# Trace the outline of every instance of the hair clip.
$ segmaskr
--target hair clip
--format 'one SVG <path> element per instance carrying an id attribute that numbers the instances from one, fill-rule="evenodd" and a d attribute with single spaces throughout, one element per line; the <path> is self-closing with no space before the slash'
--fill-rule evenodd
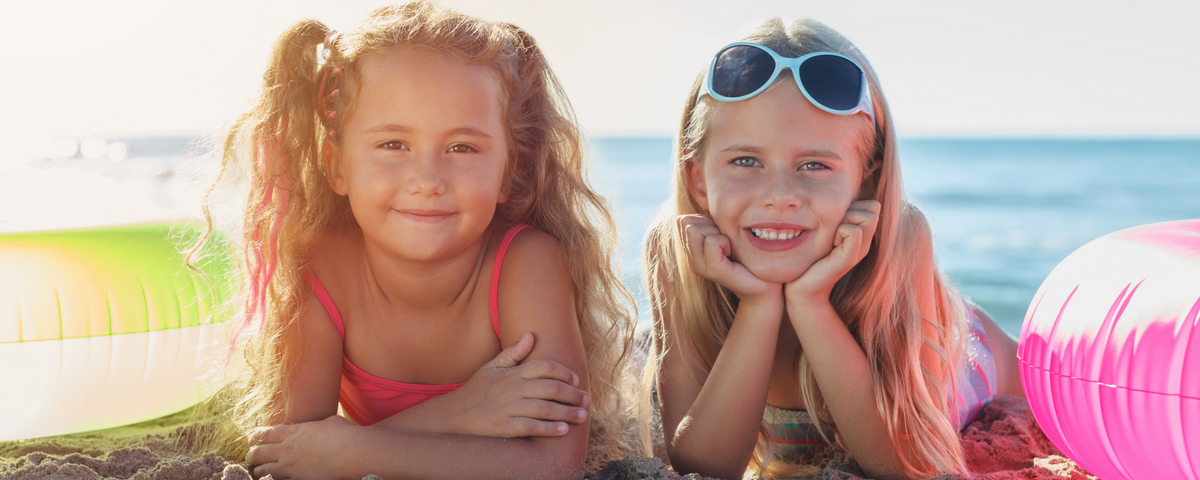
<path id="1" fill-rule="evenodd" d="M 324 38 L 323 42 L 323 46 L 324 46 L 326 50 L 332 50 L 331 42 L 333 38 L 337 35 L 337 31 L 332 29 L 327 32 Z"/>
<path id="2" fill-rule="evenodd" d="M 323 43 L 317 46 L 317 54 L 318 70 L 322 67 L 331 56 L 332 52 L 332 41 L 338 32 L 335 30 L 330 30 L 326 35 L 323 41 Z"/>

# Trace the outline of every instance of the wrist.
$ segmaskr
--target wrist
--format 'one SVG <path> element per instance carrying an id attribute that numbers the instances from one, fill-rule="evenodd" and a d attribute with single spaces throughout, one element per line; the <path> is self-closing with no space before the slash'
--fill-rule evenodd
<path id="1" fill-rule="evenodd" d="M 833 308 L 828 294 L 811 296 L 793 295 L 787 295 L 785 308 L 790 318 L 794 321 L 802 320 L 813 316 L 831 312 L 837 314 Z"/>
<path id="2" fill-rule="evenodd" d="M 751 294 L 742 294 L 734 292 L 737 296 L 739 301 L 739 308 L 747 307 L 767 309 L 774 308 L 779 309 L 781 312 L 784 305 L 784 296 L 780 285 L 775 285 L 775 287 L 761 293 Z"/>
<path id="3" fill-rule="evenodd" d="M 737 311 L 741 313 L 753 313 L 757 316 L 763 316 L 769 318 L 782 318 L 785 307 L 785 302 L 781 291 L 762 295 L 739 297 Z"/>

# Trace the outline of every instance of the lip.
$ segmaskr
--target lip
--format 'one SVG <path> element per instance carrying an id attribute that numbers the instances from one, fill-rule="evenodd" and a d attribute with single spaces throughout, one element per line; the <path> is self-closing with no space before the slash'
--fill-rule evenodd
<path id="1" fill-rule="evenodd" d="M 749 243 L 756 248 L 767 251 L 786 251 L 797 247 L 806 241 L 811 235 L 813 229 L 799 224 L 782 222 L 763 222 L 744 227 L 742 230 Z M 781 230 L 800 230 L 801 234 L 791 239 L 781 241 L 761 239 L 755 236 L 750 228 L 765 228 Z"/>
<path id="2" fill-rule="evenodd" d="M 421 223 L 437 223 L 447 219 L 455 214 L 455 212 L 435 210 L 409 209 L 394 209 L 398 213 L 410 220 Z"/>

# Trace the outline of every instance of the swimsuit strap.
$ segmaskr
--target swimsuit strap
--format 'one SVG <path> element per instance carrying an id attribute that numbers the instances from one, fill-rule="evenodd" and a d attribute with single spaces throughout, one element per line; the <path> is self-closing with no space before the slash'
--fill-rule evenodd
<path id="1" fill-rule="evenodd" d="M 317 277 L 311 271 L 306 269 L 304 275 L 305 282 L 310 286 L 325 309 L 330 316 L 332 322 L 338 331 L 340 336 L 344 339 L 345 335 L 343 321 L 337 308 L 329 294 Z"/>
<path id="2" fill-rule="evenodd" d="M 505 235 L 497 251 L 493 268 L 489 299 L 489 310 L 492 324 L 498 337 L 500 336 L 497 295 L 503 258 L 509 245 L 517 233 L 530 226 L 523 224 L 518 224 L 510 228 Z"/>
<path id="3" fill-rule="evenodd" d="M 493 268 L 489 299 L 489 311 L 491 320 L 495 333 L 500 337 L 497 295 L 500 275 L 504 256 L 508 247 L 517 233 L 530 226 L 523 224 L 517 224 L 508 230 L 497 251 Z M 325 309 L 330 316 L 332 322 L 343 339 L 345 339 L 344 324 L 339 311 L 328 292 L 318 278 L 309 270 L 305 270 L 304 277 L 305 282 L 310 286 Z"/>

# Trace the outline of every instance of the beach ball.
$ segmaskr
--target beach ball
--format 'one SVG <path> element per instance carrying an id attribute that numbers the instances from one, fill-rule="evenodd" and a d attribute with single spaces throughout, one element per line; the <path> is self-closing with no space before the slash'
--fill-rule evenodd
<path id="1" fill-rule="evenodd" d="M 1041 285 L 1028 310 L 1021 330 L 1018 354 L 1022 384 L 1034 416 L 1047 437 L 1067 456 L 1101 479 L 1200 479 L 1200 224 L 1200 220 L 1187 220 L 1134 227 L 1112 233 L 1086 244 L 1063 260 Z"/>

